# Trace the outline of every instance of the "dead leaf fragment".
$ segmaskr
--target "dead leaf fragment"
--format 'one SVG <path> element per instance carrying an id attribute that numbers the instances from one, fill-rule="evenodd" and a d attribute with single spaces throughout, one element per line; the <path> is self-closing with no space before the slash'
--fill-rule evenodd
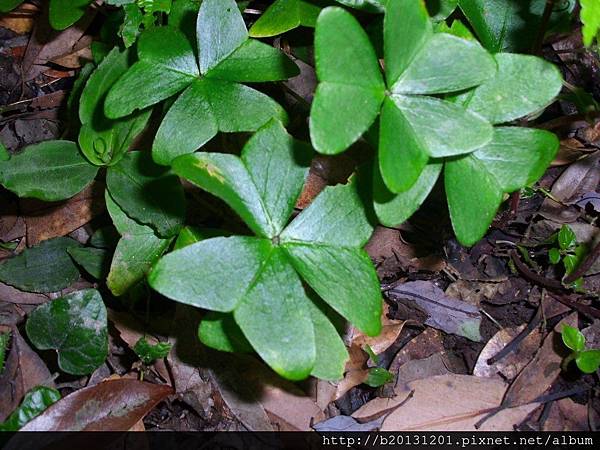
<path id="1" fill-rule="evenodd" d="M 543 426 L 544 431 L 589 431 L 588 416 L 588 406 L 576 403 L 571 398 L 564 398 L 552 403 L 548 417 Z"/>

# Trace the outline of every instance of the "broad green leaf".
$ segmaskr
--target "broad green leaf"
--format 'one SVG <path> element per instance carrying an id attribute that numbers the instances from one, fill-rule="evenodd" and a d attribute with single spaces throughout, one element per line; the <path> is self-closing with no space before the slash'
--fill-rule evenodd
<path id="1" fill-rule="evenodd" d="M 554 65 L 538 57 L 526 55 L 510 54 L 499 54 L 494 56 L 498 65 L 498 71 L 496 76 L 475 89 L 470 95 L 467 104 L 467 109 L 484 117 L 494 124 L 505 123 L 539 111 L 551 104 L 562 88 L 562 76 Z"/>
<path id="2" fill-rule="evenodd" d="M 253 349 L 234 320 L 233 315 L 229 313 L 209 312 L 201 321 L 198 331 L 198 337 L 202 343 L 212 348 L 222 351 L 228 352 L 251 353 Z"/>
<path id="3" fill-rule="evenodd" d="M 98 280 L 104 280 L 110 271 L 112 252 L 102 248 L 84 247 L 73 247 L 68 249 L 69 254 L 77 264 L 93 277 Z"/>
<path id="4" fill-rule="evenodd" d="M 369 12 L 376 13 L 384 12 L 384 8 L 388 1 L 389 0 L 335 0 L 339 3 L 352 8 Z"/>
<path id="5" fill-rule="evenodd" d="M 402 113 L 389 98 L 385 98 L 381 113 L 379 135 L 379 169 L 386 186 L 393 192 L 404 192 L 410 189 L 417 182 L 429 159 L 429 155 L 425 144 Z"/>
<path id="6" fill-rule="evenodd" d="M 105 113 L 110 118 L 119 118 L 128 115 L 137 109 L 142 109 L 155 104 L 185 89 L 199 74 L 195 56 L 191 45 L 183 33 L 169 27 L 157 27 L 146 31 L 141 35 L 138 44 L 138 54 L 139 60 L 117 81 L 108 94 L 105 104 Z"/>
<path id="7" fill-rule="evenodd" d="M 162 165 L 170 165 L 174 158 L 182 155 L 192 153 L 204 145 L 218 133 L 218 124 L 214 115 L 207 90 L 208 84 L 203 80 L 195 80 L 178 98 L 166 114 L 160 126 L 153 143 L 152 154 L 155 162 Z"/>
<path id="8" fill-rule="evenodd" d="M 310 116 L 310 131 L 311 141 L 316 150 L 323 154 L 333 155 L 342 152 L 355 142 L 366 132 L 376 119 L 385 96 L 384 92 L 378 88 L 366 88 L 354 85 L 337 83 L 322 82 L 318 85 L 313 101 Z"/>
<path id="9" fill-rule="evenodd" d="M 487 144 L 493 138 L 493 127 L 484 119 L 478 115 L 465 110 L 461 106 L 433 97 L 392 95 L 392 100 L 410 125 L 414 133 L 422 140 L 429 155 L 433 157 L 445 157 L 469 153 Z"/>
<path id="10" fill-rule="evenodd" d="M 44 386 L 37 386 L 26 393 L 19 407 L 2 423 L 0 423 L 0 431 L 17 431 L 28 422 L 43 412 L 51 405 L 61 399 L 60 393 L 55 389 Z"/>
<path id="11" fill-rule="evenodd" d="M 179 302 L 215 311 L 227 312 L 232 311 L 246 294 L 252 282 L 259 272 L 263 261 L 267 258 L 271 250 L 270 241 L 253 237 L 234 236 L 229 238 L 216 238 L 203 241 L 172 252 L 161 258 L 148 277 L 150 286 L 163 295 Z M 231 277 L 232 269 L 235 273 L 235 277 Z"/>
<path id="12" fill-rule="evenodd" d="M 576 359 L 576 363 L 579 369 L 584 373 L 591 374 L 598 370 L 600 363 L 600 350 L 595 349 L 583 351 L 579 354 Z"/>
<path id="13" fill-rule="evenodd" d="M 178 236 L 172 250 L 177 250 L 207 239 L 218 237 L 227 237 L 231 235 L 224 230 L 204 228 L 200 228 L 188 226 L 182 229 Z"/>
<path id="14" fill-rule="evenodd" d="M 116 165 L 111 167 L 107 174 L 106 183 L 111 196 L 125 212 L 128 216 L 143 224 L 151 226 L 160 237 L 171 237 L 178 233 L 185 219 L 185 198 L 182 186 L 179 179 L 168 169 L 153 163 L 150 152 L 130 152 Z"/>
<path id="15" fill-rule="evenodd" d="M 155 344 L 151 344 L 144 338 L 146 337 L 141 337 L 136 343 L 132 349 L 145 364 L 150 364 L 156 360 L 166 358 L 172 348 L 172 344 L 168 342 L 159 342 Z"/>
<path id="16" fill-rule="evenodd" d="M 583 25 L 582 32 L 584 45 L 587 47 L 591 46 L 594 39 L 597 36 L 600 29 L 600 6 L 596 0 L 580 0 L 581 9 L 580 16 Z"/>
<path id="17" fill-rule="evenodd" d="M 86 289 L 69 294 L 40 306 L 30 314 L 26 324 L 27 335 L 36 348 L 43 350 L 55 349 L 58 354 L 58 364 L 62 371 L 75 375 L 83 375 L 90 374 L 102 364 L 108 355 L 108 345 L 107 312 L 100 293 L 94 289 Z"/>
<path id="18" fill-rule="evenodd" d="M 408 191 L 397 194 L 391 193 L 385 185 L 377 168 L 374 168 L 374 187 L 373 192 L 374 208 L 378 218 L 383 225 L 390 227 L 394 227 L 408 220 L 417 210 L 429 195 L 440 175 L 443 165 L 441 162 L 429 162 L 425 167 L 418 180 Z"/>
<path id="19" fill-rule="evenodd" d="M 459 242 L 469 246 L 475 244 L 487 231 L 501 203 L 503 194 L 502 189 L 497 180 L 486 169 L 483 163 L 470 155 L 445 162 L 444 177 L 449 210 L 454 230 Z"/>
<path id="20" fill-rule="evenodd" d="M 358 192 L 356 182 L 351 182 L 346 185 L 340 185 L 333 187 L 328 187 L 298 216 L 292 222 L 283 232 L 280 237 L 282 243 L 293 243 L 314 245 L 323 244 L 327 246 L 360 248 L 365 245 L 373 232 L 373 226 L 370 222 L 363 202 Z"/>
<path id="21" fill-rule="evenodd" d="M 48 141 L 30 146 L 18 154 L 12 156 L 9 160 L 0 162 L 0 184 L 21 197 L 31 197 L 46 201 L 57 201 L 67 199 L 82 191 L 95 178 L 98 168 L 90 165 L 81 154 L 76 144 L 69 141 Z"/>
<path id="22" fill-rule="evenodd" d="M 382 300 L 380 287 L 376 272 L 370 259 L 364 250 L 357 248 L 349 248 L 318 244 L 303 244 L 285 243 L 284 247 L 296 269 L 313 289 L 335 310 L 359 329 L 369 336 L 377 336 L 381 330 L 381 322 Z"/>
<path id="23" fill-rule="evenodd" d="M 300 26 L 315 27 L 317 18 L 321 10 L 319 6 L 309 1 L 301 0 L 277 0 L 266 10 L 254 24 L 249 31 L 250 36 L 259 38 L 275 36 L 284 33 Z"/>
<path id="24" fill-rule="evenodd" d="M 8 161 L 10 159 L 10 155 L 8 151 L 2 142 L 0 140 L 0 162 L 4 161 Z"/>
<path id="25" fill-rule="evenodd" d="M 476 41 L 462 39 L 446 33 L 436 33 L 430 38 L 416 55 L 410 64 L 393 85 L 391 89 L 393 93 L 402 94 L 436 94 L 460 91 L 478 85 L 494 76 L 497 68 L 494 58 Z"/>
<path id="26" fill-rule="evenodd" d="M 447 25 L 446 22 L 440 22 L 436 28 L 436 32 L 448 33 L 463 39 L 472 40 L 476 40 L 475 36 L 472 33 L 460 20 L 454 20 L 450 26 Z"/>
<path id="27" fill-rule="evenodd" d="M 536 181 L 541 177 L 555 156 L 559 146 L 558 138 L 552 133 L 542 130 L 514 127 L 497 127 L 494 131 L 494 136 L 491 142 L 471 155 L 481 161 L 498 182 L 504 192 L 509 193 L 515 191 Z"/>
<path id="28" fill-rule="evenodd" d="M 61 237 L 42 242 L 37 246 L 26 249 L 19 255 L 4 261 L 0 266 L 0 281 L 24 291 L 42 293 L 55 292 L 66 288 L 79 279 L 79 272 L 67 253 L 68 249 L 79 246 L 78 242 L 66 237 Z"/>
<path id="29" fill-rule="evenodd" d="M 299 68 L 283 52 L 271 46 L 253 39 L 248 39 L 243 44 L 224 60 L 206 73 L 206 77 L 216 79 L 238 82 L 260 82 L 284 80 L 299 75 Z"/>
<path id="30" fill-rule="evenodd" d="M 131 3 L 123 5 L 124 16 L 122 26 L 120 27 L 119 34 L 122 38 L 125 46 L 127 48 L 131 47 L 136 41 L 140 33 L 144 19 L 144 13 L 141 7 L 136 3 Z"/>
<path id="31" fill-rule="evenodd" d="M 306 378 L 312 371 L 316 358 L 315 334 L 307 298 L 300 279 L 288 261 L 280 248 L 273 248 L 270 254 L 264 261 L 262 267 L 248 286 L 248 290 L 234 312 L 234 318 L 248 340 L 260 356 L 277 373 L 291 380 L 300 380 Z"/>
<path id="32" fill-rule="evenodd" d="M 385 63 L 388 86 L 393 86 L 415 58 L 433 34 L 432 26 L 424 2 L 420 0 L 394 0 L 387 6 L 384 21 L 384 43 Z"/>
<path id="33" fill-rule="evenodd" d="M 200 72 L 204 74 L 224 60 L 248 39 L 248 35 L 243 18 L 234 0 L 204 0 L 201 5 L 198 16 L 197 27 Z"/>
<path id="34" fill-rule="evenodd" d="M 575 247 L 577 243 L 577 238 L 574 232 L 569 226 L 565 224 L 561 228 L 558 233 L 558 241 L 559 245 L 562 250 L 567 250 Z"/>
<path id="35" fill-rule="evenodd" d="M 22 3 L 23 3 L 24 0 L 0 0 L 0 12 L 6 12 L 10 11 L 15 8 Z"/>
<path id="36" fill-rule="evenodd" d="M 560 251 L 556 248 L 551 248 L 548 253 L 549 259 L 551 264 L 557 264 L 561 261 L 561 256 Z"/>
<path id="37" fill-rule="evenodd" d="M 91 0 L 51 0 L 49 8 L 49 21 L 53 28 L 59 30 L 63 30 L 74 24 L 76 22 L 84 15 L 88 5 L 93 1 Z"/>
<path id="38" fill-rule="evenodd" d="M 106 226 L 97 230 L 92 236 L 89 241 L 90 245 L 96 248 L 107 249 L 114 249 L 116 246 L 120 237 L 120 236 L 115 227 L 111 226 Z"/>
<path id="39" fill-rule="evenodd" d="M 394 375 L 387 370 L 383 368 L 376 367 L 369 369 L 368 376 L 364 383 L 369 386 L 374 388 L 379 387 L 394 380 Z"/>
<path id="40" fill-rule="evenodd" d="M 107 286 L 116 297 L 124 294 L 133 286 L 142 281 L 151 268 L 170 245 L 172 239 L 162 239 L 156 236 L 151 228 L 137 223 L 125 214 L 110 196 L 107 191 L 105 197 L 108 211 L 116 228 L 122 236 L 116 247 L 113 257 L 109 274 L 107 280 Z"/>
<path id="41" fill-rule="evenodd" d="M 563 343 L 570 349 L 577 352 L 583 351 L 585 348 L 585 344 L 586 340 L 584 335 L 576 328 L 568 325 L 564 325 L 561 331 L 562 339 Z"/>
<path id="42" fill-rule="evenodd" d="M 435 22 L 443 21 L 447 18 L 454 12 L 458 5 L 459 0 L 426 0 L 426 5 L 432 20 Z"/>
<path id="43" fill-rule="evenodd" d="M 322 302 L 317 299 L 312 299 L 312 302 L 308 302 L 314 329 L 316 344 L 316 359 L 311 375 L 324 380 L 337 381 L 343 377 L 346 363 L 349 358 L 347 350 L 338 332 L 331 319 L 335 320 L 334 313 Z"/>
<path id="44" fill-rule="evenodd" d="M 92 164 L 101 165 L 109 165 L 117 163 L 127 150 L 137 136 L 143 131 L 150 116 L 150 111 L 139 112 L 127 118 L 116 120 L 108 119 L 104 113 L 104 103 L 109 90 L 112 86 L 130 67 L 131 51 L 120 52 L 116 47 L 104 58 L 102 62 L 89 78 L 83 91 L 80 100 L 79 115 L 82 126 L 79 137 L 79 143 L 84 154 Z"/>

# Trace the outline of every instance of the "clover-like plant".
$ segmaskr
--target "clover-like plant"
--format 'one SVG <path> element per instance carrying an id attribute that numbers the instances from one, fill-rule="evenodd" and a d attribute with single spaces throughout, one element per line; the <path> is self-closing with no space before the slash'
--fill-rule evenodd
<path id="1" fill-rule="evenodd" d="M 64 30 L 79 20 L 84 14 L 87 7 L 91 4 L 93 0 L 50 0 L 49 9 L 49 21 L 52 27 L 58 30 Z M 21 4 L 24 0 L 0 0 L 0 12 L 7 12 L 12 10 Z"/>
<path id="2" fill-rule="evenodd" d="M 286 55 L 271 46 L 249 38 L 243 18 L 234 0 L 204 0 L 199 10 L 197 21 L 198 60 L 195 55 L 193 46 L 182 32 L 167 26 L 144 31 L 138 42 L 138 60 L 113 86 L 107 98 L 105 110 L 109 117 L 116 118 L 126 116 L 136 110 L 145 108 L 180 93 L 166 114 L 158 130 L 153 145 L 153 158 L 158 164 L 168 165 L 178 156 L 196 151 L 219 132 L 246 132 L 255 131 L 274 117 L 285 120 L 285 113 L 281 106 L 268 96 L 241 83 L 274 81 L 286 79 L 298 73 L 298 68 Z"/>
<path id="3" fill-rule="evenodd" d="M 385 225 L 394 226 L 408 219 L 424 201 L 433 188 L 443 169 L 446 194 L 453 227 L 459 241 L 466 245 L 472 245 L 484 235 L 491 223 L 503 199 L 503 194 L 513 192 L 534 182 L 542 175 L 557 152 L 559 143 L 555 135 L 546 131 L 512 126 L 495 126 L 492 141 L 473 152 L 462 156 L 431 160 L 414 186 L 406 192 L 393 195 L 375 171 L 374 178 L 374 205 L 379 220 Z M 473 90 L 453 99 L 457 104 L 497 125 L 501 125 L 540 111 L 553 101 L 560 91 L 562 84 L 561 75 L 552 64 L 533 56 L 501 53 L 494 56 L 499 68 L 496 76 Z"/>
<path id="4" fill-rule="evenodd" d="M 569 226 L 565 224 L 561 228 L 552 238 L 559 245 L 550 249 L 548 253 L 549 261 L 554 265 L 558 264 L 562 261 L 565 271 L 565 276 L 570 275 L 580 264 L 588 252 L 587 246 L 583 244 L 578 245 L 576 235 Z M 572 287 L 581 288 L 584 280 L 580 278 L 572 283 Z"/>
<path id="5" fill-rule="evenodd" d="M 309 147 L 291 138 L 279 122 L 271 121 L 255 134 L 244 147 L 241 158 L 234 155 L 202 152 L 178 157 L 173 163 L 174 172 L 223 200 L 242 218 L 255 236 L 237 236 L 208 239 L 182 248 L 164 256 L 153 268 L 147 280 L 154 289 L 173 300 L 221 313 L 210 315 L 200 328 L 200 338 L 207 344 L 222 350 L 235 349 L 232 328 L 238 327 L 256 352 L 278 373 L 295 381 L 311 375 L 326 379 L 340 379 L 343 373 L 347 352 L 329 316 L 331 312 L 325 304 L 304 290 L 302 279 L 334 310 L 368 335 L 377 335 L 381 329 L 380 318 L 382 302 L 378 279 L 369 257 L 362 248 L 372 233 L 372 228 L 354 183 L 326 188 L 309 207 L 287 224 L 306 179 L 311 152 Z"/>
<path id="6" fill-rule="evenodd" d="M 463 90 L 479 85 L 496 74 L 496 65 L 493 57 L 476 42 L 445 33 L 435 33 L 423 1 L 397 0 L 387 4 L 384 24 L 385 81 L 373 47 L 367 35 L 353 16 L 341 8 L 333 7 L 324 9 L 318 19 L 315 35 L 315 54 L 317 75 L 320 81 L 315 94 L 310 117 L 310 133 L 314 148 L 323 154 L 335 154 L 343 151 L 360 138 L 380 114 L 379 137 L 379 167 L 386 186 L 393 192 L 404 192 L 413 186 L 431 158 L 449 157 L 469 153 L 486 144 L 492 139 L 493 128 L 485 119 L 461 106 L 434 96 Z"/>
<path id="7" fill-rule="evenodd" d="M 562 366 L 563 370 L 567 370 L 569 364 L 574 360 L 580 371 L 587 374 L 594 373 L 600 366 L 600 349 L 586 349 L 586 339 L 582 332 L 576 328 L 568 325 L 563 325 L 562 334 L 562 340 L 565 346 L 572 351 L 563 361 Z"/>

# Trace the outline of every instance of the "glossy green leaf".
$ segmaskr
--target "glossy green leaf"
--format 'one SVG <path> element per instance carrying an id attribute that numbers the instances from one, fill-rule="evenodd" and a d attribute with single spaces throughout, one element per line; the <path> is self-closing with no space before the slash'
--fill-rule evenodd
<path id="1" fill-rule="evenodd" d="M 374 208 L 378 218 L 383 225 L 390 227 L 398 226 L 410 218 L 417 210 L 429 195 L 440 175 L 443 165 L 441 162 L 429 162 L 424 169 L 416 183 L 407 191 L 397 194 L 390 192 L 384 183 L 377 168 L 374 169 L 374 183 L 373 194 Z"/>
<path id="2" fill-rule="evenodd" d="M 311 27 L 315 27 L 317 18 L 321 10 L 319 6 L 309 1 L 301 0 L 277 0 L 266 10 L 254 24 L 249 31 L 250 36 L 259 38 L 275 36 L 284 33 L 300 26 Z"/>
<path id="3" fill-rule="evenodd" d="M 144 338 L 146 337 L 141 337 L 136 343 L 132 349 L 145 364 L 150 364 L 156 360 L 166 358 L 172 348 L 172 344 L 168 342 L 159 342 L 155 344 L 151 344 Z"/>
<path id="4" fill-rule="evenodd" d="M 469 153 L 487 144 L 493 138 L 493 128 L 484 118 L 464 110 L 461 106 L 432 97 L 392 95 L 392 100 L 410 125 L 414 132 L 423 142 L 429 155 L 433 157 L 445 157 Z"/>
<path id="5" fill-rule="evenodd" d="M 577 244 L 577 239 L 575 234 L 571 228 L 567 225 L 563 225 L 558 233 L 558 242 L 561 249 L 565 250 L 573 248 Z"/>
<path id="6" fill-rule="evenodd" d="M 383 12 L 388 0 L 335 0 L 339 3 L 352 8 L 365 11 L 374 13 L 378 13 Z"/>
<path id="7" fill-rule="evenodd" d="M 393 86 L 415 58 L 433 34 L 432 26 L 423 0 L 397 0 L 392 2 L 387 6 L 384 21 L 384 43 L 385 63 L 388 86 Z"/>
<path id="8" fill-rule="evenodd" d="M 575 247 L 572 251 L 563 256 L 563 262 L 565 269 L 565 274 L 569 275 L 575 271 L 583 261 L 587 255 L 588 251 L 587 246 L 583 245 L 580 245 Z"/>
<path id="9" fill-rule="evenodd" d="M 260 271 L 262 261 L 268 257 L 271 248 L 270 241 L 253 237 L 234 236 L 229 238 L 217 238 L 205 240 L 167 254 L 154 267 L 148 278 L 151 287 L 165 296 L 182 303 L 215 311 L 231 312 L 246 294 L 249 286 Z M 233 269 L 236 274 L 234 278 L 230 277 Z"/>
<path id="10" fill-rule="evenodd" d="M 0 12 L 6 12 L 10 11 L 15 8 L 22 3 L 23 3 L 24 0 L 0 0 Z"/>
<path id="11" fill-rule="evenodd" d="M 235 321 L 232 314 L 228 313 L 209 312 L 202 320 L 198 330 L 198 336 L 201 342 L 210 347 L 221 351 L 230 352 L 249 353 L 253 352 L 252 345 L 248 342 L 243 333 Z"/>
<path id="12" fill-rule="evenodd" d="M 478 85 L 491 78 L 496 74 L 497 67 L 493 57 L 475 41 L 462 39 L 446 33 L 436 33 L 427 41 L 392 86 L 391 91 L 398 94 L 436 94 L 460 91 Z"/>
<path id="13" fill-rule="evenodd" d="M 561 261 L 561 256 L 560 251 L 556 248 L 551 248 L 548 253 L 549 259 L 551 264 L 557 264 Z"/>
<path id="14" fill-rule="evenodd" d="M 394 380 L 394 375 L 387 370 L 383 368 L 376 367 L 369 369 L 367 378 L 364 383 L 369 386 L 374 388 L 379 387 Z"/>
<path id="15" fill-rule="evenodd" d="M 583 25 L 582 32 L 584 45 L 587 47 L 591 46 L 594 39 L 597 36 L 600 29 L 600 6 L 596 0 L 580 0 L 581 9 L 580 16 Z"/>
<path id="16" fill-rule="evenodd" d="M 179 179 L 170 170 L 154 163 L 149 152 L 130 152 L 117 164 L 108 171 L 106 182 L 111 196 L 128 215 L 140 223 L 151 226 L 160 237 L 171 237 L 178 233 L 185 220 L 185 198 L 182 186 Z"/>
<path id="17" fill-rule="evenodd" d="M 155 104 L 183 90 L 198 77 L 199 73 L 194 53 L 191 45 L 182 32 L 168 27 L 157 27 L 146 31 L 141 35 L 138 44 L 138 54 L 139 60 L 117 81 L 108 94 L 105 104 L 105 113 L 110 118 L 119 118 L 128 115 L 137 109 L 142 109 Z"/>
<path id="18" fill-rule="evenodd" d="M 486 169 L 484 163 L 469 155 L 445 163 L 444 177 L 449 210 L 454 230 L 459 242 L 465 245 L 473 245 L 486 233 L 502 201 L 503 191 L 497 180 Z"/>
<path id="19" fill-rule="evenodd" d="M 426 0 L 426 5 L 430 16 L 432 21 L 437 22 L 443 21 L 451 15 L 456 9 L 460 0 Z"/>
<path id="20" fill-rule="evenodd" d="M 80 152 L 76 144 L 69 141 L 48 141 L 30 146 L 18 154 L 12 156 L 9 160 L 0 162 L 0 183 L 20 197 L 31 197 L 46 201 L 57 201 L 67 199 L 82 191 L 95 177 L 98 169 L 87 162 Z"/>
<path id="21" fill-rule="evenodd" d="M 58 30 L 63 30 L 74 24 L 76 22 L 84 15 L 88 6 L 93 0 L 51 0 L 49 10 L 49 20 L 52 27 Z"/>
<path id="22" fill-rule="evenodd" d="M 76 375 L 83 375 L 90 374 L 102 364 L 108 355 L 108 345 L 107 312 L 100 293 L 94 289 L 86 289 L 69 294 L 40 306 L 30 314 L 26 324 L 27 335 L 36 348 L 42 350 L 55 349 L 58 354 L 58 366 L 65 372 Z"/>
<path id="23" fill-rule="evenodd" d="M 595 349 L 593 350 L 587 350 L 580 353 L 576 358 L 576 363 L 579 369 L 584 373 L 590 374 L 596 372 L 600 366 L 600 350 Z"/>
<path id="24" fill-rule="evenodd" d="M 306 378 L 314 367 L 316 356 L 315 335 L 309 307 L 310 300 L 306 296 L 300 279 L 288 261 L 280 248 L 273 248 L 270 254 L 265 260 L 234 313 L 234 318 L 248 340 L 261 357 L 279 374 L 289 379 L 298 380 Z"/>
<path id="25" fill-rule="evenodd" d="M 107 192 L 105 196 L 107 208 L 115 226 L 122 236 L 116 247 L 113 257 L 109 274 L 107 280 L 107 284 L 112 293 L 117 296 L 123 295 L 132 287 L 143 280 L 152 267 L 169 246 L 173 239 L 162 239 L 156 236 L 151 228 L 137 223 L 125 214 Z"/>
<path id="26" fill-rule="evenodd" d="M 69 254 L 78 265 L 82 267 L 85 271 L 97 280 L 104 280 L 110 271 L 111 259 L 112 253 L 106 249 L 89 247 L 73 247 L 68 249 Z"/>
<path id="27" fill-rule="evenodd" d="M 0 431 L 13 432 L 17 431 L 28 422 L 40 414 L 57 401 L 61 399 L 60 393 L 55 389 L 44 386 L 37 386 L 26 393 L 19 407 L 14 411 L 10 415 L 3 423 L 0 423 Z"/>
<path id="28" fill-rule="evenodd" d="M 585 344 L 586 340 L 584 335 L 575 327 L 567 325 L 563 325 L 561 332 L 562 338 L 563 343 L 571 350 L 579 352 L 585 350 Z"/>
<path id="29" fill-rule="evenodd" d="M 67 252 L 70 248 L 79 246 L 78 242 L 66 237 L 61 237 L 42 242 L 37 246 L 26 249 L 19 255 L 4 261 L 0 266 L 0 281 L 25 291 L 42 293 L 55 292 L 67 288 L 79 278 L 79 271 L 72 261 Z"/>
<path id="30" fill-rule="evenodd" d="M 209 78 L 238 82 L 255 82 L 278 81 L 287 79 L 295 76 L 299 74 L 299 70 L 295 63 L 292 62 L 289 57 L 279 50 L 269 45 L 253 39 L 248 39 L 229 56 L 205 74 Z"/>
<path id="31" fill-rule="evenodd" d="M 150 116 L 150 111 L 139 112 L 130 117 L 117 120 L 108 119 L 104 113 L 104 102 L 110 88 L 127 70 L 131 64 L 131 51 L 120 52 L 116 47 L 106 56 L 96 70 L 90 76 L 82 93 L 80 100 L 79 115 L 82 126 L 79 137 L 79 143 L 84 154 L 92 164 L 101 165 L 109 165 L 117 163 L 127 150 L 137 136 L 143 131 Z"/>
<path id="32" fill-rule="evenodd" d="M 386 187 L 393 192 L 403 192 L 409 190 L 417 182 L 429 159 L 427 148 L 421 137 L 417 134 L 406 118 L 390 99 L 386 97 L 381 113 L 379 135 L 379 168 Z"/>
<path id="33" fill-rule="evenodd" d="M 224 60 L 248 39 L 248 35 L 243 18 L 234 0 L 204 0 L 201 5 L 198 16 L 197 27 L 200 72 L 204 74 Z"/>
<path id="34" fill-rule="evenodd" d="M 202 228 L 187 226 L 181 230 L 172 249 L 177 250 L 207 239 L 218 237 L 226 237 L 231 234 L 223 230 Z"/>
<path id="35" fill-rule="evenodd" d="M 551 104 L 562 88 L 562 76 L 554 65 L 540 58 L 528 55 L 506 54 L 499 54 L 495 56 L 498 66 L 498 71 L 496 76 L 475 89 L 467 102 L 467 109 L 482 116 L 495 124 L 508 122 L 536 112 Z"/>

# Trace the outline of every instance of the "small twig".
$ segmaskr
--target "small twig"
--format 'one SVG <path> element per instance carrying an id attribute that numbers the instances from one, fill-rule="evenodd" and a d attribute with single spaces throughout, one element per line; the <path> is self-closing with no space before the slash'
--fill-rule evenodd
<path id="1" fill-rule="evenodd" d="M 561 303 L 586 315 L 592 318 L 600 319 L 600 312 L 596 309 L 586 305 L 581 304 L 572 300 L 568 297 L 563 295 L 549 294 L 553 298 Z"/>
<path id="2" fill-rule="evenodd" d="M 537 311 L 534 317 L 528 324 L 517 336 L 498 352 L 494 356 L 490 358 L 486 361 L 488 365 L 492 365 L 499 361 L 505 357 L 519 346 L 519 345 L 529 334 L 535 330 L 541 321 L 542 315 L 542 306 L 540 306 Z"/>
<path id="3" fill-rule="evenodd" d="M 544 38 L 552 13 L 554 8 L 555 0 L 547 0 L 538 32 L 536 39 L 532 48 L 532 54 L 539 54 L 541 51 Z"/>
<path id="4" fill-rule="evenodd" d="M 521 260 L 515 250 L 512 250 L 510 253 L 512 259 L 517 269 L 526 277 L 532 281 L 539 285 L 555 291 L 564 291 L 565 289 L 563 285 L 559 281 L 547 278 L 532 271 Z"/>
<path id="5" fill-rule="evenodd" d="M 600 241 L 592 251 L 587 256 L 579 266 L 569 275 L 565 277 L 564 281 L 566 284 L 570 284 L 586 274 L 586 272 L 591 268 L 594 263 L 600 256 Z"/>

